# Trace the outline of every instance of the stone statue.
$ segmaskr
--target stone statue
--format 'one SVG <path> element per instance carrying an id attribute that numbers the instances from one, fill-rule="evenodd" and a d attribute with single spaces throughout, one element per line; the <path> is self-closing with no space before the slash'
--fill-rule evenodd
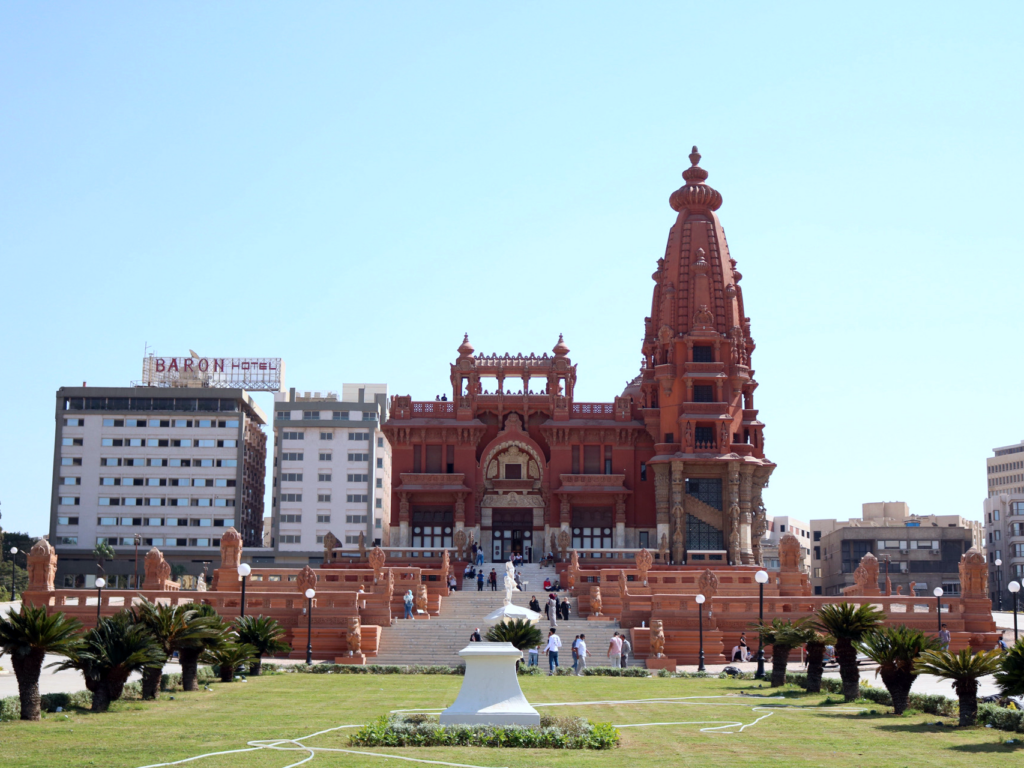
<path id="1" fill-rule="evenodd" d="M 779 541 L 778 549 L 780 562 L 780 571 L 795 572 L 799 571 L 800 558 L 801 554 L 801 547 L 799 539 L 791 533 L 785 533 Z"/>
<path id="2" fill-rule="evenodd" d="M 672 556 L 673 562 L 677 565 L 682 564 L 684 553 L 684 541 L 681 527 L 677 525 L 673 535 Z"/>
<path id="3" fill-rule="evenodd" d="M 440 568 L 442 577 L 445 581 L 447 587 L 447 581 L 449 573 L 451 570 L 451 561 L 449 551 L 445 549 L 442 555 Z"/>
<path id="4" fill-rule="evenodd" d="M 601 612 L 603 604 L 599 585 L 592 585 L 590 592 L 590 607 L 592 615 L 597 616 L 602 616 Z"/>
<path id="5" fill-rule="evenodd" d="M 553 557 L 558 557 L 558 546 L 557 542 L 558 538 L 558 531 L 552 530 L 550 536 L 550 551 Z"/>
<path id="6" fill-rule="evenodd" d="M 902 596 L 902 585 L 898 585 L 896 588 L 896 595 L 898 596 Z"/>
<path id="7" fill-rule="evenodd" d="M 317 581 L 317 575 L 309 565 L 305 565 L 298 573 L 296 582 L 298 590 L 303 595 L 307 589 L 315 589 Z"/>
<path id="8" fill-rule="evenodd" d="M 367 553 L 365 543 L 365 532 L 360 531 L 358 541 L 359 561 L 362 562 L 366 561 Z"/>
<path id="9" fill-rule="evenodd" d="M 34 591 L 54 591 L 54 581 L 57 564 L 57 552 L 44 536 L 33 545 L 27 556 L 28 576 L 29 581 L 28 588 Z"/>
<path id="10" fill-rule="evenodd" d="M 569 566 L 565 572 L 567 581 L 567 586 L 570 591 L 574 589 L 580 578 L 580 572 L 578 552 L 574 549 L 571 554 Z"/>
<path id="11" fill-rule="evenodd" d="M 668 533 L 662 533 L 659 544 L 659 551 L 661 564 L 663 565 L 668 563 L 669 555 Z"/>
<path id="12" fill-rule="evenodd" d="M 737 564 L 741 562 L 740 537 L 738 528 L 733 528 L 729 537 L 729 558 L 732 564 Z"/>
<path id="13" fill-rule="evenodd" d="M 196 582 L 196 590 L 202 592 L 208 591 L 207 590 L 206 576 L 205 573 L 200 574 Z"/>
<path id="14" fill-rule="evenodd" d="M 625 570 L 620 569 L 618 576 L 618 585 L 620 598 L 624 603 L 628 593 L 627 587 L 628 585 L 628 579 Z"/>
<path id="15" fill-rule="evenodd" d="M 915 588 L 917 583 L 912 581 L 909 585 L 909 589 L 908 594 L 909 597 L 916 597 Z"/>
<path id="16" fill-rule="evenodd" d="M 639 552 L 635 553 L 634 558 L 635 566 L 639 571 L 640 581 L 643 586 L 647 586 L 647 574 L 653 563 L 653 556 L 646 548 L 642 548 Z"/>
<path id="17" fill-rule="evenodd" d="M 662 620 L 651 620 L 650 637 L 650 655 L 655 658 L 663 658 L 666 639 L 664 633 Z"/>
<path id="18" fill-rule="evenodd" d="M 221 539 L 220 551 L 221 557 L 221 569 L 225 569 L 229 571 L 235 571 L 241 562 L 242 546 L 242 539 L 240 535 L 234 527 L 230 527 L 222 534 Z"/>
<path id="19" fill-rule="evenodd" d="M 351 616 L 347 618 L 346 635 L 346 640 L 349 656 L 357 655 L 361 653 L 361 625 L 359 616 Z"/>
<path id="20" fill-rule="evenodd" d="M 328 532 L 324 537 L 324 562 L 329 563 L 333 558 L 333 550 L 337 547 L 338 543 L 337 537 L 332 532 Z"/>
<path id="21" fill-rule="evenodd" d="M 975 547 L 971 547 L 962 557 L 959 566 L 961 589 L 961 597 L 965 599 L 988 599 L 988 572 L 984 557 Z"/>
<path id="22" fill-rule="evenodd" d="M 462 561 L 466 560 L 465 553 L 467 538 L 465 531 L 460 528 L 454 532 L 453 542 L 456 552 L 456 561 Z"/>
<path id="23" fill-rule="evenodd" d="M 862 558 L 859 566 L 854 572 L 854 585 L 844 589 L 842 594 L 853 596 L 869 596 L 880 595 L 879 582 L 878 559 L 869 551 Z"/>
<path id="24" fill-rule="evenodd" d="M 569 531 L 565 529 L 561 529 L 558 534 L 558 543 L 560 552 L 560 556 L 562 560 L 566 559 L 569 547 L 571 543 L 571 537 Z"/>
<path id="25" fill-rule="evenodd" d="M 144 561 L 144 579 L 143 588 L 147 590 L 163 591 L 166 578 L 169 575 L 170 569 L 159 549 L 152 547 L 150 551 L 146 554 Z"/>
<path id="26" fill-rule="evenodd" d="M 375 547 L 368 555 L 369 562 L 373 570 L 374 576 L 374 584 L 378 583 L 383 569 L 386 556 L 383 550 L 379 547 Z"/>
<path id="27" fill-rule="evenodd" d="M 698 586 L 701 593 L 709 600 L 714 597 L 717 593 L 719 585 L 719 578 L 709 569 L 705 569 L 698 581 Z"/>
<path id="28" fill-rule="evenodd" d="M 417 611 L 420 611 L 425 614 L 428 612 L 428 596 L 426 584 L 421 584 L 417 586 L 414 598 L 414 604 Z"/>

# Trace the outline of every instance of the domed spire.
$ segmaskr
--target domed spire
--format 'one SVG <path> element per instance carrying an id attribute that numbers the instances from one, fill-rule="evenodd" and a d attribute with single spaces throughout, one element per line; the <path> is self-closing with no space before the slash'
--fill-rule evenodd
<path id="1" fill-rule="evenodd" d="M 563 339 L 563 335 L 560 333 L 558 341 L 552 351 L 557 356 L 566 356 L 570 351 Z"/>
<path id="2" fill-rule="evenodd" d="M 471 357 L 475 350 L 474 348 L 468 339 L 468 333 L 465 333 L 462 344 L 458 347 L 458 351 L 461 357 Z"/>
<path id="3" fill-rule="evenodd" d="M 695 211 L 703 210 L 716 211 L 722 204 L 722 197 L 719 192 L 704 183 L 708 176 L 708 172 L 698 166 L 701 157 L 695 145 L 689 157 L 692 166 L 685 170 L 682 175 L 687 184 L 673 192 L 670 198 L 670 206 L 677 212 L 684 208 Z"/>

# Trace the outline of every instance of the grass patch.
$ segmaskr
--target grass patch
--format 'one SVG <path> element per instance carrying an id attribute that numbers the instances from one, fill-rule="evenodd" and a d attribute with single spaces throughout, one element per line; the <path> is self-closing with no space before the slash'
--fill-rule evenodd
<path id="1" fill-rule="evenodd" d="M 117 701 L 105 715 L 76 710 L 45 714 L 42 723 L 0 722 L 0 765 L 33 768 L 59 766 L 125 768 L 188 758 L 207 752 L 244 748 L 249 740 L 295 738 L 342 725 L 358 726 L 329 732 L 303 742 L 309 746 L 372 751 L 484 766 L 565 768 L 634 765 L 652 768 L 698 764 L 779 768 L 822 766 L 841 768 L 870 765 L 941 765 L 945 768 L 977 768 L 979 754 L 996 761 L 1003 754 L 1019 760 L 1023 749 L 1004 742 L 1015 734 L 982 727 L 966 729 L 950 727 L 954 721 L 931 714 L 893 717 L 875 702 L 847 706 L 838 695 L 788 695 L 794 688 L 772 689 L 741 680 L 669 678 L 525 677 L 519 679 L 527 699 L 532 703 L 642 700 L 635 704 L 595 704 L 537 708 L 542 715 L 610 723 L 620 729 L 620 747 L 610 750 L 511 749 L 478 747 L 349 747 L 349 736 L 394 709 L 435 712 L 455 701 L 463 678 L 449 675 L 277 674 L 232 684 L 213 683 L 207 692 L 163 694 L 158 702 Z M 281 768 L 302 759 L 303 753 L 265 750 L 210 758 L 194 763 L 201 768 Z M 371 757 L 322 752 L 307 764 L 310 768 L 377 765 Z M 674 702 L 644 699 L 721 696 Z M 749 724 L 764 718 L 741 733 L 728 723 Z M 860 717 L 852 709 L 875 709 L 878 714 Z M 645 723 L 690 723 L 644 727 L 620 727 Z M 727 726 L 715 731 L 700 731 L 721 724 Z"/>

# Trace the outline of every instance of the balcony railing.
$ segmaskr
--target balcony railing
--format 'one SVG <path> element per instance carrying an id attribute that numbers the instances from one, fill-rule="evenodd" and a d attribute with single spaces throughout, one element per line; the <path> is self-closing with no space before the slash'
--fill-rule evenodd
<path id="1" fill-rule="evenodd" d="M 412 404 L 412 411 L 414 415 L 455 415 L 455 403 L 452 401 L 428 401 L 416 402 L 415 400 Z"/>
<path id="2" fill-rule="evenodd" d="M 603 416 L 614 416 L 614 403 L 588 403 L 574 402 L 572 405 L 572 414 L 577 417 L 584 418 L 599 418 Z"/>

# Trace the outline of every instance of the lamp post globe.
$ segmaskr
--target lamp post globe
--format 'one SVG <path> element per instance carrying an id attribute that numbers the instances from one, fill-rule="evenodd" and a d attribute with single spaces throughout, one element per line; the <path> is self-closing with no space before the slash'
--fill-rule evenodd
<path id="1" fill-rule="evenodd" d="M 937 627 L 941 637 L 942 628 L 941 613 L 941 598 L 944 593 L 943 589 L 941 587 L 937 587 L 932 591 L 937 600 Z"/>
<path id="2" fill-rule="evenodd" d="M 102 577 L 98 577 L 95 582 L 95 585 L 97 589 L 97 625 L 99 622 L 101 617 L 102 595 L 102 590 L 105 585 L 106 587 L 106 580 Z"/>
<path id="3" fill-rule="evenodd" d="M 698 672 L 705 672 L 705 658 L 703 646 L 703 605 L 706 600 L 705 594 L 697 594 L 695 599 L 698 606 L 699 622 L 699 659 Z"/>
<path id="4" fill-rule="evenodd" d="M 314 589 L 310 588 L 305 590 L 305 595 L 308 601 L 307 614 L 308 624 L 307 629 L 306 665 L 312 665 L 312 654 L 311 643 L 312 637 L 311 630 L 312 608 L 312 600 L 316 594 Z"/>
<path id="5" fill-rule="evenodd" d="M 1017 620 L 1018 598 L 1018 593 L 1021 588 L 1021 584 L 1016 581 L 1010 581 L 1008 585 L 1008 590 L 1013 594 L 1013 609 L 1014 631 L 1014 641 L 1016 644 L 1018 637 Z"/>
<path id="6" fill-rule="evenodd" d="M 237 568 L 237 572 L 241 580 L 240 616 L 245 617 L 246 597 L 245 599 L 247 577 L 251 574 L 251 566 L 245 563 L 241 563 Z"/>
<path id="7" fill-rule="evenodd" d="M 769 574 L 764 570 L 758 570 L 755 575 L 755 580 L 759 585 L 759 625 L 763 625 L 763 595 L 764 585 L 769 581 Z M 759 645 L 757 657 L 757 670 L 755 674 L 755 679 L 761 679 L 765 678 L 763 641 L 759 630 Z"/>

